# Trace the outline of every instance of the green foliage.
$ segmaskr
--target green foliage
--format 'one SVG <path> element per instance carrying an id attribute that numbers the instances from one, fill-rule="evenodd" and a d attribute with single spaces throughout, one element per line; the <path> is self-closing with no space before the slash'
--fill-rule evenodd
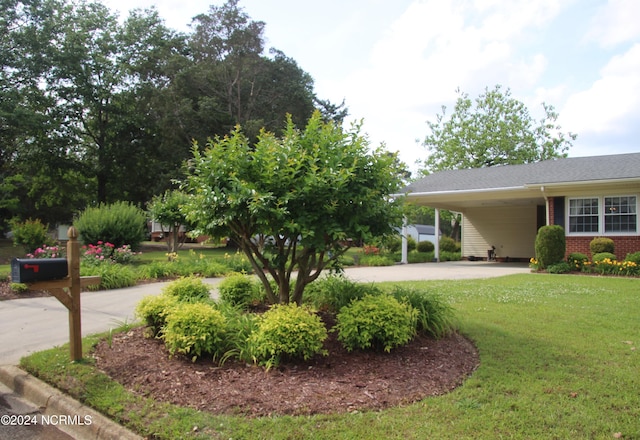
<path id="1" fill-rule="evenodd" d="M 440 238 L 439 243 L 439 248 L 441 252 L 449 252 L 453 253 L 458 251 L 460 250 L 458 244 L 453 238 L 444 236 Z"/>
<path id="2" fill-rule="evenodd" d="M 433 251 L 425 253 L 419 252 L 412 252 L 408 253 L 407 258 L 409 264 L 422 263 L 431 262 L 435 259 L 435 254 Z M 401 257 L 398 257 L 398 261 L 400 261 Z"/>
<path id="3" fill-rule="evenodd" d="M 133 286 L 137 284 L 138 276 L 137 271 L 130 266 L 107 262 L 96 265 L 87 265 L 81 264 L 80 272 L 82 276 L 101 276 L 101 281 L 99 285 L 91 285 L 87 287 L 89 290 L 110 289 L 115 289 Z"/>
<path id="4" fill-rule="evenodd" d="M 602 253 L 615 253 L 615 244 L 612 238 L 606 237 L 595 237 L 590 243 L 589 245 L 592 256 Z"/>
<path id="5" fill-rule="evenodd" d="M 379 295 L 383 292 L 373 284 L 357 283 L 341 275 L 332 275 L 320 279 L 309 285 L 306 292 L 309 299 L 318 309 L 336 312 L 340 311 L 345 306 L 349 305 L 352 301 L 360 299 L 367 295 Z"/>
<path id="6" fill-rule="evenodd" d="M 103 204 L 85 209 L 74 223 L 80 234 L 82 241 L 86 244 L 102 242 L 108 242 L 113 244 L 115 248 L 125 245 L 129 245 L 135 250 L 144 238 L 146 227 L 146 217 L 142 210 L 128 202 L 117 202 L 112 204 Z"/>
<path id="7" fill-rule="evenodd" d="M 222 280 L 218 285 L 218 290 L 221 300 L 232 305 L 246 308 L 257 296 L 257 287 L 253 279 L 254 278 L 241 274 L 233 274 Z"/>
<path id="8" fill-rule="evenodd" d="M 354 301 L 349 305 L 341 309 L 337 316 L 337 323 L 335 328 L 338 333 L 338 338 L 349 352 L 355 349 L 382 349 L 387 352 L 394 348 L 408 343 L 415 336 L 417 325 L 418 312 L 409 304 L 400 302 L 391 295 L 368 295 L 360 299 Z"/>
<path id="9" fill-rule="evenodd" d="M 452 114 L 447 119 L 446 108 L 442 108 L 442 114 L 437 115 L 435 122 L 428 122 L 430 134 L 426 136 L 423 144 L 429 151 L 428 157 L 424 162 L 426 173 L 443 170 L 477 168 L 509 164 L 530 163 L 564 156 L 576 137 L 573 133 L 563 134 L 556 122 L 558 117 L 553 107 L 543 103 L 544 117 L 539 120 L 533 119 L 525 105 L 512 97 L 509 89 L 503 90 L 499 84 L 491 90 L 487 89 L 473 102 L 466 93 L 460 92 Z"/>
<path id="10" fill-rule="evenodd" d="M 563 274 L 568 273 L 572 271 L 572 266 L 566 261 L 562 261 L 551 265 L 548 265 L 546 269 L 548 273 L 555 274 Z"/>
<path id="11" fill-rule="evenodd" d="M 439 295 L 423 290 L 401 286 L 395 286 L 391 293 L 400 302 L 409 304 L 418 312 L 416 330 L 437 338 L 441 338 L 448 335 L 454 328 L 455 319 L 454 314 L 454 309 Z"/>
<path id="12" fill-rule="evenodd" d="M 23 246 L 28 253 L 33 253 L 37 249 L 44 245 L 53 245 L 53 241 L 47 234 L 48 225 L 43 224 L 40 219 L 29 219 L 23 222 L 16 220 L 10 221 L 10 226 L 13 233 L 13 241 L 15 246 Z"/>
<path id="13" fill-rule="evenodd" d="M 263 131 L 255 144 L 238 128 L 229 135 L 211 141 L 203 152 L 194 144 L 192 165 L 185 186 L 193 196 L 185 208 L 188 220 L 197 225 L 194 232 L 214 236 L 232 235 L 239 243 L 240 248 L 255 268 L 264 268 L 278 283 L 278 291 L 274 292 L 266 278 L 261 278 L 269 303 L 301 302 L 304 288 L 347 251 L 344 240 L 363 241 L 372 237 L 382 237 L 394 233 L 393 226 L 402 223 L 401 199 L 388 196 L 398 191 L 402 182 L 400 174 L 402 167 L 396 156 L 379 148 L 371 150 L 367 138 L 359 134 L 360 126 L 356 125 L 349 131 L 344 131 L 341 126 L 324 122 L 317 111 L 308 121 L 305 129 L 297 129 L 290 117 L 280 137 Z M 260 247 L 253 238 L 260 235 L 271 238 L 268 246 Z M 297 270 L 297 283 L 291 293 L 290 275 L 294 266 Z"/>
<path id="14" fill-rule="evenodd" d="M 143 297 L 136 306 L 135 313 L 136 317 L 142 320 L 146 326 L 150 328 L 153 336 L 159 336 L 162 332 L 166 324 L 166 320 L 167 316 L 170 312 L 179 302 L 178 298 L 164 294 L 158 295 L 151 295 Z"/>
<path id="15" fill-rule="evenodd" d="M 327 330 L 319 317 L 306 308 L 292 304 L 287 305 L 275 305 L 257 319 L 257 328 L 249 339 L 251 350 L 256 362 L 269 368 L 277 366 L 282 361 L 286 359 L 300 359 L 307 360 L 318 354 L 328 354 L 323 348 L 323 343 L 327 336 Z"/>
<path id="16" fill-rule="evenodd" d="M 589 258 L 585 254 L 576 252 L 568 255 L 567 260 L 568 264 L 571 266 L 571 270 L 582 271 L 585 266 L 585 264 L 589 262 Z"/>
<path id="17" fill-rule="evenodd" d="M 639 252 L 631 253 L 627 254 L 625 261 L 629 262 L 633 262 L 639 265 L 640 265 L 640 250 Z"/>
<path id="18" fill-rule="evenodd" d="M 182 302 L 171 308 L 166 316 L 166 324 L 164 328 L 163 338 L 166 346 L 172 355 L 177 353 L 190 356 L 193 361 L 205 354 L 210 354 L 216 357 L 221 356 L 224 352 L 224 340 L 226 336 L 226 320 L 223 315 L 210 304 L 198 302 L 192 303 Z"/>
<path id="19" fill-rule="evenodd" d="M 173 281 L 163 288 L 162 292 L 167 295 L 176 298 L 180 301 L 195 302 L 199 302 L 210 298 L 210 288 L 201 278 L 194 276 L 186 276 L 174 281 Z"/>
<path id="20" fill-rule="evenodd" d="M 182 206 L 186 204 L 188 195 L 180 191 L 175 190 L 173 191 L 167 191 L 161 196 L 155 196 L 150 203 L 147 208 L 151 219 L 167 228 L 171 240 L 167 239 L 167 245 L 170 252 L 177 252 L 180 242 L 178 232 L 181 226 L 188 226 L 185 214 L 182 210 Z"/>
<path id="21" fill-rule="evenodd" d="M 13 283 L 13 282 L 9 284 L 11 291 L 19 294 L 28 291 L 29 289 L 28 285 L 23 283 Z"/>
<path id="22" fill-rule="evenodd" d="M 435 248 L 435 246 L 431 241 L 425 240 L 426 241 L 421 241 L 417 243 L 417 248 L 416 248 L 418 252 L 423 253 L 434 252 Z M 441 242 L 441 247 L 442 245 L 442 240 Z"/>
<path id="23" fill-rule="evenodd" d="M 408 236 L 407 239 L 407 248 L 408 252 L 410 252 L 416 249 L 417 245 L 416 241 L 412 236 Z"/>
<path id="24" fill-rule="evenodd" d="M 566 249 L 565 233 L 563 228 L 558 225 L 547 225 L 541 227 L 538 231 L 535 242 L 535 251 L 539 269 L 545 269 L 549 266 L 559 263 L 564 260 Z"/>
<path id="25" fill-rule="evenodd" d="M 359 261 L 360 265 L 365 266 L 391 266 L 395 264 L 395 261 L 391 257 L 382 255 L 362 255 Z"/>
<path id="26" fill-rule="evenodd" d="M 460 261 L 462 257 L 460 252 L 459 250 L 454 252 L 445 251 L 441 251 L 440 254 L 440 261 Z"/>
<path id="27" fill-rule="evenodd" d="M 615 254 L 608 252 L 602 252 L 594 254 L 592 259 L 593 263 L 599 263 L 605 260 L 609 260 L 613 261 L 618 259 L 617 258 Z"/>
<path id="28" fill-rule="evenodd" d="M 256 313 L 246 313 L 241 307 L 235 306 L 225 302 L 219 302 L 214 304 L 215 308 L 220 311 L 225 318 L 226 322 L 226 335 L 223 342 L 224 348 L 224 352 L 219 358 L 220 364 L 224 364 L 229 359 L 237 359 L 249 363 L 254 361 L 249 340 L 250 336 L 258 329 Z"/>

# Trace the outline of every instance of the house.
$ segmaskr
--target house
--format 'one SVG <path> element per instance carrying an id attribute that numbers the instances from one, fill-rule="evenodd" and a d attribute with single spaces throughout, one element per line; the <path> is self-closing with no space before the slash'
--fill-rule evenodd
<path id="1" fill-rule="evenodd" d="M 435 226 L 431 225 L 426 225 L 416 224 L 414 225 L 406 225 L 403 233 L 403 228 L 396 228 L 397 232 L 401 235 L 405 233 L 406 237 L 410 237 L 417 243 L 424 241 L 429 241 L 435 245 L 439 242 L 439 238 L 442 236 L 442 232 L 440 230 L 436 240 L 435 230 Z"/>
<path id="2" fill-rule="evenodd" d="M 605 236 L 614 239 L 616 255 L 622 260 L 628 253 L 640 251 L 638 204 L 640 197 L 640 153 L 555 159 L 534 163 L 436 172 L 408 185 L 403 191 L 410 203 L 462 213 L 462 257 L 469 259 L 485 259 L 493 246 L 498 260 L 527 260 L 535 255 L 535 240 L 538 229 L 544 225 L 560 225 L 565 229 L 567 253 L 580 252 L 590 256 L 589 243 L 594 237 Z"/>

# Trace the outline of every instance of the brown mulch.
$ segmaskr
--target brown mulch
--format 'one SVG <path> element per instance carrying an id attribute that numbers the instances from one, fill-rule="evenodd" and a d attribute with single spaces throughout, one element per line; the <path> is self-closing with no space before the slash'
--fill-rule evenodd
<path id="1" fill-rule="evenodd" d="M 0 301 L 7 300 L 42 297 L 47 296 L 51 296 L 49 292 L 41 290 L 28 290 L 24 292 L 19 293 L 12 290 L 10 286 L 10 281 L 0 281 Z"/>
<path id="2" fill-rule="evenodd" d="M 391 353 L 356 351 L 349 353 L 340 345 L 335 333 L 331 333 L 324 346 L 329 352 L 328 356 L 318 356 L 305 363 L 283 364 L 268 371 L 261 367 L 229 360 L 222 367 L 210 360 L 199 360 L 194 363 L 182 356 L 171 357 L 160 340 L 144 338 L 144 328 L 137 328 L 125 333 L 114 335 L 110 341 L 100 341 L 93 354 L 97 367 L 130 390 L 153 399 L 216 414 L 228 414 L 255 417 L 274 415 L 304 415 L 379 410 L 418 401 L 426 397 L 445 394 L 460 385 L 479 365 L 478 351 L 467 338 L 455 333 L 439 340 L 420 335 L 406 346 L 392 350 Z"/>

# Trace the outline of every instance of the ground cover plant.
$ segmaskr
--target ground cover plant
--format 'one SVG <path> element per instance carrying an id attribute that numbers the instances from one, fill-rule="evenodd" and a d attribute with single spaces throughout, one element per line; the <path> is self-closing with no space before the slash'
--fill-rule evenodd
<path id="1" fill-rule="evenodd" d="M 69 362 L 67 348 L 61 347 L 32 355 L 22 360 L 22 367 L 55 384 L 139 432 L 159 438 L 262 438 L 287 439 L 312 437 L 321 439 L 386 438 L 433 438 L 454 439 L 497 438 L 550 438 L 629 439 L 640 438 L 640 378 L 638 374 L 640 333 L 636 316 L 640 306 L 640 279 L 618 277 L 579 277 L 568 275 L 525 274 L 484 280 L 433 281 L 380 284 L 379 288 L 390 291 L 398 285 L 405 289 L 421 289 L 437 293 L 455 309 L 461 331 L 476 343 L 480 356 L 480 366 L 460 387 L 445 395 L 426 398 L 414 403 L 380 411 L 363 411 L 305 416 L 277 416 L 250 418 L 240 415 L 213 415 L 203 411 L 179 407 L 134 394 L 95 369 L 92 358 L 76 364 Z M 87 348 L 100 339 L 85 339 Z"/>

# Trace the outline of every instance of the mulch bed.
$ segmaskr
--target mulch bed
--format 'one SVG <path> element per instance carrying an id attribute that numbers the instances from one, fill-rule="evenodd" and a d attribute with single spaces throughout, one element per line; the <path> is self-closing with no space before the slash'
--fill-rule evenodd
<path id="1" fill-rule="evenodd" d="M 305 363 L 284 364 L 267 372 L 264 368 L 235 361 L 228 361 L 222 367 L 206 358 L 194 362 L 181 356 L 171 357 L 161 340 L 145 338 L 143 328 L 137 328 L 125 333 L 114 335 L 110 342 L 100 341 L 93 354 L 98 368 L 133 392 L 161 401 L 217 414 L 229 414 L 253 417 L 276 415 L 301 415 L 354 412 L 383 409 L 412 403 L 428 397 L 445 394 L 460 385 L 479 365 L 478 351 L 467 338 L 455 333 L 439 340 L 420 335 L 406 346 L 392 350 L 391 353 L 359 351 L 346 352 L 332 332 L 325 344 L 329 356 L 318 356 Z"/>

